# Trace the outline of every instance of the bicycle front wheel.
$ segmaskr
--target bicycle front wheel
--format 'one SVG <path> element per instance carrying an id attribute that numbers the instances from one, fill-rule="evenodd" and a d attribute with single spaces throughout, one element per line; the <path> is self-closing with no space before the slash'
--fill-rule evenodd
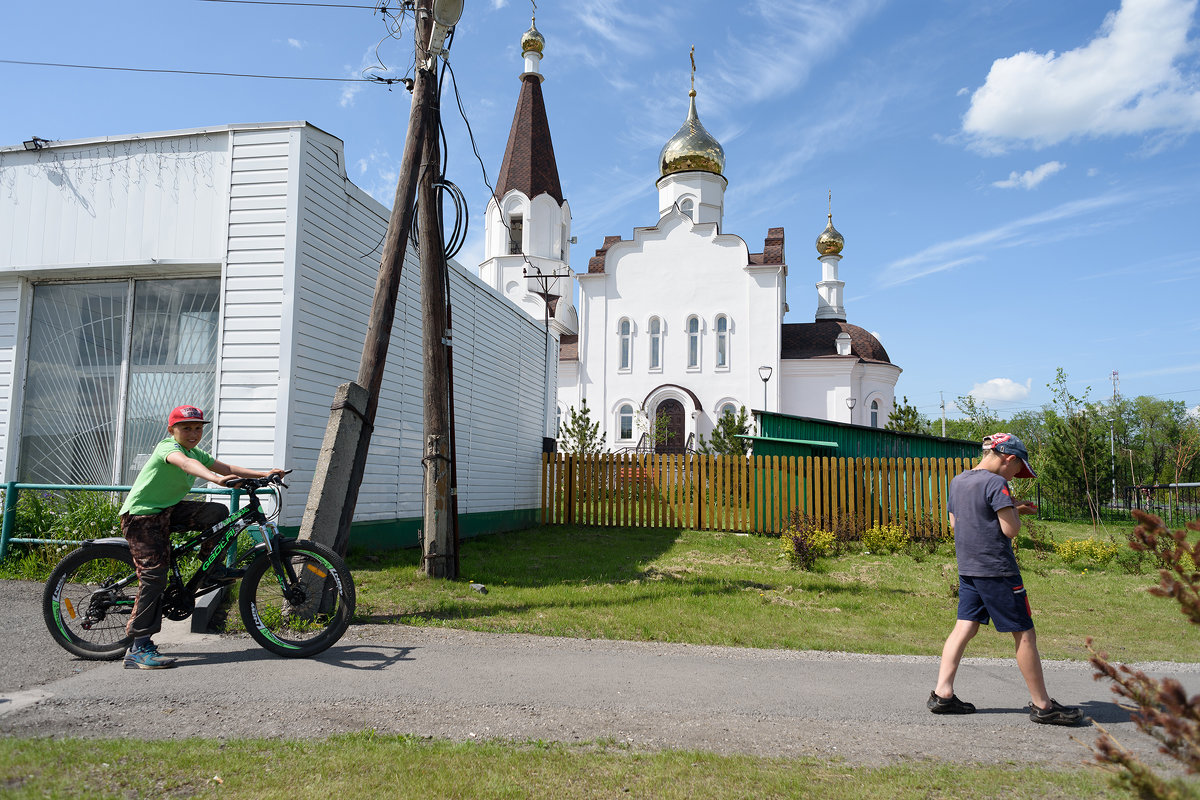
<path id="1" fill-rule="evenodd" d="M 269 556 L 264 553 L 250 564 L 239 588 L 239 609 L 242 620 L 251 636 L 267 650 L 285 657 L 310 657 L 323 651 L 339 640 L 350 623 L 355 608 L 355 591 L 352 578 L 342 558 L 324 545 L 307 540 L 283 541 L 279 555 L 286 574 L 282 580 L 276 574 Z"/>
<path id="2" fill-rule="evenodd" d="M 58 644 L 70 652 L 85 659 L 109 660 L 121 657 L 130 643 L 125 629 L 130 617 L 139 586 L 129 547 L 113 544 L 94 544 L 81 547 L 67 554 L 52 571 L 43 593 L 43 616 L 50 634 Z"/>

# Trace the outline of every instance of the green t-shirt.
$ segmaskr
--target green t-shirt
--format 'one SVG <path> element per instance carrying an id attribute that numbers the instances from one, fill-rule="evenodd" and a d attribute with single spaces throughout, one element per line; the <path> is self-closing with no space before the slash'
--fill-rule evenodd
<path id="1" fill-rule="evenodd" d="M 120 510 L 119 514 L 144 515 L 155 514 L 172 507 L 180 502 L 193 488 L 196 478 L 175 465 L 168 463 L 166 459 L 169 454 L 177 451 L 190 458 L 197 460 L 208 469 L 217 460 L 208 453 L 198 448 L 187 450 L 172 437 L 168 437 L 158 444 L 141 470 Z"/>

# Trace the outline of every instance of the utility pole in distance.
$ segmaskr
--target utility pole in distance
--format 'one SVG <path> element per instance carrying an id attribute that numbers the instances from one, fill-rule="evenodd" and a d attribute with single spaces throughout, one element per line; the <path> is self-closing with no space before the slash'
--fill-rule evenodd
<path id="1" fill-rule="evenodd" d="M 430 40 L 432 24 L 430 13 L 433 0 L 419 0 L 415 36 L 417 62 L 407 134 L 395 196 L 386 235 L 357 381 L 340 385 L 336 390 L 299 537 L 319 541 L 344 556 L 349 544 L 350 527 L 362 480 L 378 404 L 405 254 L 411 233 L 419 166 L 424 140 L 436 136 L 436 127 L 428 126 L 436 87 L 432 60 L 423 56 Z"/>

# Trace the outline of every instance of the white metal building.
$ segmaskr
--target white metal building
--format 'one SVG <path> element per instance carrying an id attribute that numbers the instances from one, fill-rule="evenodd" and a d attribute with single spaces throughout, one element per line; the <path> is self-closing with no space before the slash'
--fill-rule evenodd
<path id="1" fill-rule="evenodd" d="M 299 526 L 336 385 L 356 377 L 389 211 L 347 179 L 341 141 L 305 122 L 243 125 L 44 143 L 36 149 L 0 146 L 0 466 L 5 480 L 81 484 L 129 483 L 164 430 L 167 410 L 184 402 L 200 406 L 216 420 L 202 446 L 224 460 L 253 467 L 281 465 L 295 470 L 284 526 Z M 450 265 L 460 512 L 464 535 L 528 526 L 537 519 L 540 457 L 549 417 L 544 385 L 556 379 L 554 360 L 548 366 L 543 328 L 457 264 Z M 421 516 L 422 392 L 418 262 L 411 252 L 406 260 L 389 358 L 366 472 L 355 516 L 354 544 L 390 546 L 415 544 Z"/>

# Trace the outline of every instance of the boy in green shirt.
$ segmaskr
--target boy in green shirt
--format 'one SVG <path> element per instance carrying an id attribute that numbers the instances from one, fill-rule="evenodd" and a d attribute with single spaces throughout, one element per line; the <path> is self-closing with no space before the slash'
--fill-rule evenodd
<path id="1" fill-rule="evenodd" d="M 122 532 L 128 542 L 139 580 L 139 589 L 126 631 L 133 640 L 124 660 L 125 669 L 158 669 L 172 666 L 177 659 L 160 655 L 151 637 L 161 629 L 161 599 L 166 587 L 172 530 L 202 531 L 228 517 L 228 508 L 220 503 L 182 500 L 192 490 L 196 477 L 222 486 L 233 478 L 260 478 L 284 471 L 276 468 L 263 472 L 221 462 L 198 447 L 206 425 L 202 410 L 185 404 L 172 410 L 168 419 L 168 437 L 157 445 L 140 472 L 119 512 Z M 220 567 L 212 574 L 218 585 L 232 583 L 244 571 Z"/>

